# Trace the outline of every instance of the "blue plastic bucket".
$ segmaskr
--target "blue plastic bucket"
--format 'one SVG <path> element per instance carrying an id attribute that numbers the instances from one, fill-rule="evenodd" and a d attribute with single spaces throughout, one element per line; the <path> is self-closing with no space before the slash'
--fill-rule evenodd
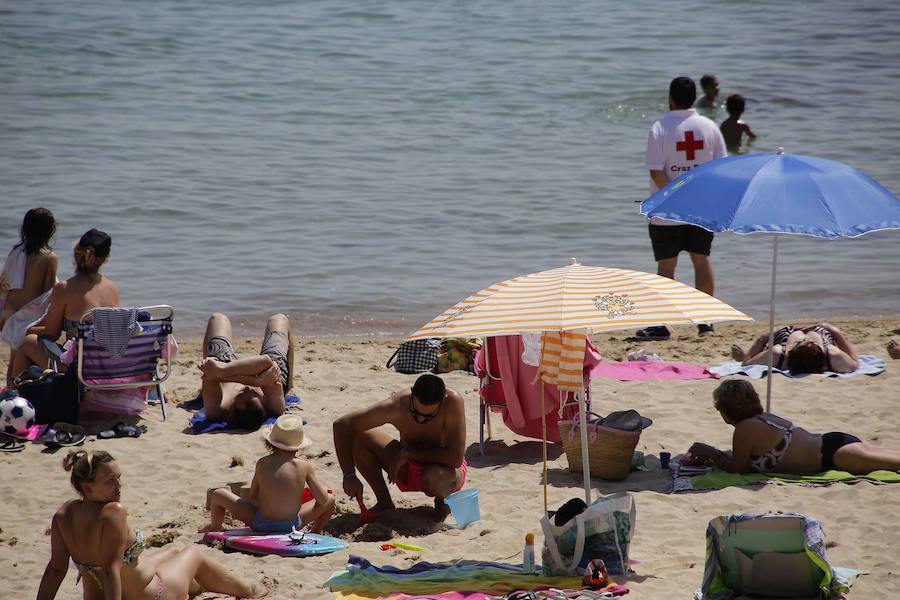
<path id="1" fill-rule="evenodd" d="M 448 496 L 444 500 L 450 509 L 458 528 L 464 528 L 469 524 L 480 519 L 479 495 L 480 491 L 476 488 L 469 488 L 454 493 Z"/>

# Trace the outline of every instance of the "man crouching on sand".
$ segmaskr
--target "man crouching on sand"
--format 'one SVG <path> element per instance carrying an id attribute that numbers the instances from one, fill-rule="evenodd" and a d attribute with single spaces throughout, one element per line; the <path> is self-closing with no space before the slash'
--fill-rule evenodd
<path id="1" fill-rule="evenodd" d="M 458 392 L 446 388 L 442 378 L 426 373 L 417 379 L 412 389 L 396 392 L 388 399 L 344 415 L 334 422 L 333 429 L 336 453 L 343 472 L 343 490 L 351 497 L 361 498 L 363 486 L 356 473 L 356 469 L 373 489 L 377 502 L 371 511 L 378 512 L 395 508 L 382 472 L 386 472 L 389 481 L 396 484 L 400 491 L 420 491 L 433 498 L 436 517 L 442 519 L 450 512 L 443 500 L 449 494 L 462 488 L 466 478 L 467 466 L 464 457 L 466 439 L 464 401 Z M 387 432 L 375 429 L 385 424 L 392 424 L 399 432 L 399 440 L 393 439 Z"/>

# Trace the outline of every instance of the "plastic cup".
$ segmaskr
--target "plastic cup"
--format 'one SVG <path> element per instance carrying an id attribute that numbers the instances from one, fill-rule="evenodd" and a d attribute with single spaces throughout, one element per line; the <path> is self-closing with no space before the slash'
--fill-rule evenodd
<path id="1" fill-rule="evenodd" d="M 671 453 L 667 452 L 660 452 L 659 455 L 660 463 L 662 469 L 669 469 L 669 462 L 671 457 Z"/>
<path id="2" fill-rule="evenodd" d="M 449 507 L 458 528 L 464 528 L 469 524 L 480 519 L 479 497 L 480 491 L 476 488 L 469 488 L 454 493 L 447 496 L 444 500 Z"/>

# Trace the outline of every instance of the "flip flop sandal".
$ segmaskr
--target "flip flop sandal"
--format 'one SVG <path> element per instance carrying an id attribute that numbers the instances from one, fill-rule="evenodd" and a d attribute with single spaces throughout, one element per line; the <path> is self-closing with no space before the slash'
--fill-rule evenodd
<path id="1" fill-rule="evenodd" d="M 138 426 L 129 425 L 122 422 L 116 423 L 110 430 L 101 431 L 96 435 L 100 439 L 125 438 L 125 437 L 136 438 L 146 431 L 146 427 L 142 425 Z"/>
<path id="2" fill-rule="evenodd" d="M 671 335 L 667 328 L 660 326 L 655 326 L 642 329 L 636 332 L 634 337 L 639 340 L 652 341 L 661 341 L 670 339 Z"/>
<path id="3" fill-rule="evenodd" d="M 0 444 L 0 452 L 4 452 L 11 453 L 20 452 L 25 449 L 25 444 L 15 439 L 10 437 L 8 438 Z"/>
<path id="4" fill-rule="evenodd" d="M 83 429 L 79 426 L 59 423 L 52 429 L 48 431 L 44 444 L 50 448 L 66 447 L 82 445 L 86 438 Z"/>

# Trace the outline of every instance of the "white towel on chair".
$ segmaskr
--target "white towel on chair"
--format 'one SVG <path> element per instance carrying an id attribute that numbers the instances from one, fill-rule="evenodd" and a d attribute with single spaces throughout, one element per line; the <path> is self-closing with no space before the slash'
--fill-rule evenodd
<path id="1" fill-rule="evenodd" d="M 107 350 L 112 358 L 119 358 L 127 348 L 132 336 L 138 328 L 137 322 L 137 308 L 96 308 L 91 311 L 94 328 L 94 338 L 96 342 Z"/>

